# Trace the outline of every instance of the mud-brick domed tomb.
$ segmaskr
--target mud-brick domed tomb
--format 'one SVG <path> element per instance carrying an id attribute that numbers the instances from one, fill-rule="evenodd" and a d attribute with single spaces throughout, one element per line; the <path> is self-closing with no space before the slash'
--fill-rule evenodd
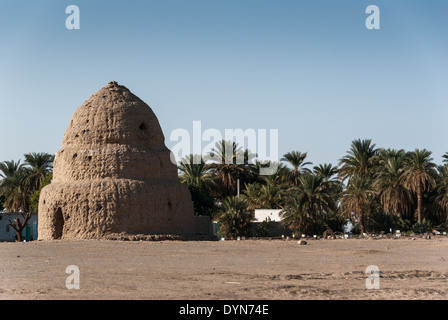
<path id="1" fill-rule="evenodd" d="M 42 189 L 39 205 L 39 225 L 38 232 L 40 240 L 63 239 L 100 239 L 112 234 L 193 234 L 195 230 L 195 220 L 191 198 L 188 188 L 178 182 L 177 175 L 177 166 L 171 161 L 169 149 L 165 145 L 164 136 L 157 118 L 151 108 L 125 87 L 111 81 L 107 86 L 98 91 L 76 110 L 65 133 L 61 150 L 57 152 L 55 157 L 52 183 Z"/>

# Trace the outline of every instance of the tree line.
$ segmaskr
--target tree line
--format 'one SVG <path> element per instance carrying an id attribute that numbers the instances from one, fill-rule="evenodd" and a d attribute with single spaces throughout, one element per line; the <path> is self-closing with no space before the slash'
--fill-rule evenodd
<path id="1" fill-rule="evenodd" d="M 259 176 L 259 168 L 270 165 L 266 162 L 252 161 L 254 157 L 249 150 L 243 150 L 236 142 L 222 141 L 216 144 L 211 153 L 214 157 L 223 160 L 210 162 L 208 156 L 190 155 L 182 159 L 178 165 L 180 181 L 188 186 L 192 195 L 196 215 L 208 215 L 221 223 L 221 233 L 226 236 L 239 236 L 248 234 L 249 223 L 254 220 L 254 209 L 281 209 L 282 224 L 293 232 L 309 234 L 322 234 L 327 231 L 331 232 L 342 231 L 348 218 L 355 227 L 354 232 L 362 234 L 366 232 L 387 232 L 391 229 L 419 233 L 430 232 L 434 228 L 447 231 L 448 197 L 448 151 L 443 157 L 443 165 L 438 166 L 433 161 L 430 150 L 418 149 L 413 151 L 379 148 L 369 139 L 352 141 L 350 148 L 336 166 L 331 164 L 320 164 L 315 166 L 307 160 L 307 152 L 293 151 L 287 153 L 280 159 L 276 173 L 269 176 Z M 230 159 L 236 160 L 239 156 L 244 155 L 244 163 L 239 164 L 235 161 L 228 161 L 230 153 Z M 241 194 L 236 196 L 239 181 Z"/>
<path id="2" fill-rule="evenodd" d="M 299 234 L 322 234 L 326 232 L 341 232 L 348 219 L 355 227 L 353 231 L 358 233 L 387 231 L 394 229 L 419 233 L 430 232 L 434 227 L 441 231 L 448 231 L 448 152 L 442 157 L 443 165 L 435 165 L 430 151 L 423 149 L 410 150 L 377 148 L 369 139 L 352 141 L 350 148 L 337 164 L 324 164 L 314 165 L 307 160 L 307 152 L 293 151 L 284 154 L 277 164 L 277 171 L 272 175 L 259 175 L 261 168 L 272 167 L 272 163 L 255 160 L 257 155 L 231 141 L 219 141 L 208 155 L 189 155 L 178 162 L 179 181 L 189 187 L 196 215 L 206 215 L 219 222 L 222 236 L 239 236 L 250 235 L 249 227 L 254 218 L 254 209 L 281 209 L 282 225 Z M 22 231 L 33 212 L 37 213 L 41 188 L 51 182 L 54 156 L 47 153 L 26 153 L 24 162 L 11 160 L 0 163 L 0 209 L 19 213 L 23 219 L 8 222 L 15 230 L 20 241 Z"/>

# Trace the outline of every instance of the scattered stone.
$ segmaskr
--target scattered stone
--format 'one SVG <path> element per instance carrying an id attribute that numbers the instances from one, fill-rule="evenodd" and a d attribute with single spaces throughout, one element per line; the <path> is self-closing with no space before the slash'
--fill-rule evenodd
<path id="1" fill-rule="evenodd" d="M 152 241 L 156 242 L 161 241 L 185 241 L 189 240 L 198 241 L 204 240 L 205 241 L 214 241 L 218 240 L 216 236 L 206 235 L 186 235 L 188 236 L 170 234 L 156 235 L 139 234 L 135 235 L 120 234 L 118 235 L 116 234 L 106 235 L 105 240 L 126 241 L 132 241 L 136 242 L 145 241 Z"/>
<path id="2" fill-rule="evenodd" d="M 299 243 L 297 244 L 302 245 L 307 245 L 307 241 L 303 240 L 301 240 L 297 242 Z"/>

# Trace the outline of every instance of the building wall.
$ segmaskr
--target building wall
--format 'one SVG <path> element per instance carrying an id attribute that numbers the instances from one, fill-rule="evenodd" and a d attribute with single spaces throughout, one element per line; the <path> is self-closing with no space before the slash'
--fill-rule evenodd
<path id="1" fill-rule="evenodd" d="M 21 214 L 13 213 L 0 213 L 0 241 L 15 241 L 16 233 L 15 229 L 9 225 L 9 220 L 13 220 L 18 217 L 22 220 Z M 33 224 L 35 223 L 37 224 L 38 217 L 37 214 L 33 214 L 27 224 L 30 228 L 31 240 L 37 240 L 37 228 L 33 228 Z M 26 232 L 26 228 L 24 228 L 23 233 L 23 237 L 25 240 Z"/>
<path id="2" fill-rule="evenodd" d="M 266 220 L 268 218 L 273 222 L 281 222 L 280 213 L 283 210 L 277 209 L 256 209 L 255 212 L 255 222 L 262 222 Z"/>
<path id="3" fill-rule="evenodd" d="M 280 216 L 281 209 L 255 209 L 255 220 L 251 223 L 250 232 L 251 236 L 262 237 L 279 237 L 283 235 L 290 235 L 291 231 L 286 227 L 280 223 L 282 219 Z"/>

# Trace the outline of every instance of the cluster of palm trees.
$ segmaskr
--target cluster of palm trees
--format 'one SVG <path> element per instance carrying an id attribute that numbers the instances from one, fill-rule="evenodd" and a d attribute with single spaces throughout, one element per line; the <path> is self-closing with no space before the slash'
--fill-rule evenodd
<path id="1" fill-rule="evenodd" d="M 306 159 L 308 154 L 297 151 L 287 152 L 276 165 L 277 169 L 273 175 L 260 175 L 261 168 L 272 167 L 272 163 L 259 161 L 249 150 L 244 150 L 235 142 L 223 140 L 216 144 L 208 155 L 190 155 L 182 159 L 178 165 L 180 182 L 188 186 L 193 199 L 195 214 L 210 216 L 221 223 L 221 233 L 226 236 L 248 236 L 250 223 L 254 219 L 254 209 L 281 209 L 282 224 L 295 232 L 310 234 L 321 234 L 327 231 L 342 231 L 343 226 L 349 218 L 360 233 L 386 231 L 390 229 L 429 231 L 432 227 L 447 228 L 448 202 L 448 151 L 443 157 L 443 165 L 436 165 L 431 157 L 431 152 L 424 149 L 411 151 L 376 148 L 372 140 L 353 140 L 350 148 L 336 166 L 325 164 L 314 166 Z M 51 182 L 54 156 L 46 153 L 27 153 L 23 164 L 13 161 L 0 162 L 0 211 L 4 208 L 8 211 L 21 213 L 23 220 L 10 221 L 10 225 L 20 234 L 32 212 L 37 212 L 40 189 Z"/>
<path id="2" fill-rule="evenodd" d="M 311 234 L 321 234 L 328 230 L 341 231 L 347 219 L 351 219 L 360 232 L 388 231 L 392 227 L 403 230 L 422 230 L 422 225 L 429 229 L 435 226 L 446 226 L 448 210 L 448 152 L 443 157 L 444 165 L 438 166 L 434 163 L 430 151 L 417 149 L 412 151 L 376 148 L 372 141 L 359 139 L 353 141 L 350 148 L 336 166 L 325 164 L 314 166 L 306 160 L 308 154 L 297 151 L 288 152 L 280 160 L 277 171 L 273 175 L 263 176 L 259 174 L 261 168 L 271 164 L 266 162 L 252 161 L 256 157 L 248 150 L 244 150 L 234 142 L 222 141 L 216 144 L 209 155 L 191 155 L 182 159 L 179 163 L 179 180 L 190 188 L 195 206 L 196 215 L 209 215 L 221 223 L 223 234 L 227 236 L 240 236 L 248 232 L 248 224 L 252 221 L 254 209 L 282 209 L 282 224 L 297 232 Z M 214 161 L 210 162 L 208 156 L 213 156 Z M 237 162 L 237 158 L 245 160 Z"/>
<path id="3" fill-rule="evenodd" d="M 0 163 L 0 210 L 6 209 L 9 212 L 19 213 L 23 219 L 16 218 L 14 221 L 9 220 L 9 224 L 16 230 L 18 240 L 21 240 L 22 231 L 31 217 L 31 213 L 37 213 L 38 204 L 40 191 L 43 186 L 50 183 L 52 176 L 52 172 L 54 156 L 47 153 L 28 153 L 24 155 L 25 160 L 22 164 L 21 161 L 5 161 Z"/>

